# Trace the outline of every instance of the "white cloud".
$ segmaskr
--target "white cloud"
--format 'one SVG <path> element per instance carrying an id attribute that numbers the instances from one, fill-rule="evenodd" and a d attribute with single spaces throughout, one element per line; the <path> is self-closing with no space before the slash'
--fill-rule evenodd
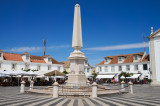
<path id="1" fill-rule="evenodd" d="M 43 50 L 43 47 L 16 47 L 12 48 L 5 51 L 14 52 L 19 52 L 23 53 L 24 52 L 35 52 L 41 50 Z M 72 46 L 69 45 L 61 45 L 57 46 L 52 46 L 46 47 L 46 49 L 50 49 L 49 50 L 54 48 L 58 49 L 59 48 L 67 48 Z"/>
<path id="2" fill-rule="evenodd" d="M 42 47 L 15 47 L 11 49 L 8 51 L 15 52 L 30 52 L 37 51 L 42 49 Z"/>
<path id="3" fill-rule="evenodd" d="M 46 47 L 50 49 L 55 48 L 67 48 L 72 46 L 70 45 L 61 45 L 57 46 L 54 46 Z"/>
<path id="4" fill-rule="evenodd" d="M 120 45 L 108 46 L 98 47 L 86 48 L 82 50 L 89 50 L 102 51 L 106 51 L 117 50 L 130 49 L 140 48 L 144 48 L 144 43 L 135 43 L 131 44 L 126 44 Z M 146 44 L 146 47 L 150 46 L 149 45 L 148 41 Z"/>

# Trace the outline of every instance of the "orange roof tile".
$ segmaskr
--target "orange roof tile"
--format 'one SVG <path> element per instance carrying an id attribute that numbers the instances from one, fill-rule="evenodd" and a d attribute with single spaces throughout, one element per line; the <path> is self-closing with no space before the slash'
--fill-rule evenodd
<path id="1" fill-rule="evenodd" d="M 65 67 L 70 67 L 70 61 L 63 61 L 59 63 L 63 64 Z"/>
<path id="2" fill-rule="evenodd" d="M 36 56 L 30 55 L 30 61 L 36 63 L 46 63 L 43 58 L 44 57 L 38 56 Z"/>
<path id="3" fill-rule="evenodd" d="M 61 64 L 59 62 L 52 58 L 52 64 Z"/>
<path id="4" fill-rule="evenodd" d="M 123 63 L 132 63 L 133 61 L 134 54 L 135 55 L 139 55 L 143 56 L 144 54 L 144 52 L 140 52 L 140 53 L 126 54 L 122 55 L 111 56 L 107 56 L 103 58 L 111 58 L 111 62 L 108 64 L 118 64 L 118 57 L 123 56 L 121 57 L 125 57 L 125 59 Z M 146 55 L 142 61 L 144 62 L 145 61 L 149 61 L 149 56 Z M 104 59 L 103 61 L 96 65 L 103 65 L 105 61 Z"/>
<path id="5" fill-rule="evenodd" d="M 149 55 L 145 55 L 145 56 L 142 61 L 144 62 L 149 61 L 150 61 Z"/>
<path id="6" fill-rule="evenodd" d="M 22 55 L 25 54 L 30 54 L 28 52 L 21 54 L 12 53 L 8 53 L 4 52 L 3 54 L 4 60 L 15 61 L 22 61 L 23 63 Z M 44 59 L 44 56 L 38 56 L 30 55 L 30 61 L 36 63 L 46 63 Z M 52 64 L 61 64 L 59 62 L 52 58 Z"/>
<path id="7" fill-rule="evenodd" d="M 23 61 L 23 60 L 20 54 L 10 53 L 8 53 L 4 52 L 3 54 L 4 60 L 17 61 Z"/>
<path id="8" fill-rule="evenodd" d="M 96 65 L 103 65 L 105 61 L 104 59 L 103 61 L 102 61 L 98 64 Z"/>

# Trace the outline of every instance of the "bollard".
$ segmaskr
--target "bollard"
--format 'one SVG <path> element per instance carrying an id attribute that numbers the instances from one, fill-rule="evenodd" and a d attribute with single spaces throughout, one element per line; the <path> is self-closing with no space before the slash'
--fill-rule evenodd
<path id="1" fill-rule="evenodd" d="M 122 91 L 125 91 L 125 87 L 124 86 L 125 82 L 123 80 L 121 83 L 121 87 Z"/>
<path id="2" fill-rule="evenodd" d="M 97 97 L 97 83 L 95 81 L 92 85 L 92 97 L 95 98 Z"/>
<path id="3" fill-rule="evenodd" d="M 53 85 L 53 98 L 58 98 L 59 94 L 58 96 L 58 87 L 59 85 L 56 81 Z"/>
<path id="4" fill-rule="evenodd" d="M 21 86 L 20 93 L 24 93 L 25 83 L 23 80 L 21 83 Z"/>
<path id="5" fill-rule="evenodd" d="M 30 82 L 30 86 L 29 90 L 32 90 L 34 85 L 34 81 L 32 79 Z"/>
<path id="6" fill-rule="evenodd" d="M 129 91 L 132 95 L 133 93 L 133 84 L 130 80 L 129 85 Z"/>

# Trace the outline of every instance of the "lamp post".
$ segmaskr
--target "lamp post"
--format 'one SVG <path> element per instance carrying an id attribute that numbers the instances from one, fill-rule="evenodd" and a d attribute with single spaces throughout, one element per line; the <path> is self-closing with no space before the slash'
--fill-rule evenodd
<path id="1" fill-rule="evenodd" d="M 56 69 L 55 71 L 55 83 L 56 81 Z"/>

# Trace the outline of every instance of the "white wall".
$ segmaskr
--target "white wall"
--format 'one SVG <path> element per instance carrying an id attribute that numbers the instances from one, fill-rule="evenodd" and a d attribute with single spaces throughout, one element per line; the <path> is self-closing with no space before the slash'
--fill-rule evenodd
<path id="1" fill-rule="evenodd" d="M 15 71 L 20 70 L 22 70 L 23 67 L 23 71 L 25 69 L 25 65 L 26 63 L 25 62 L 13 61 L 2 60 L 1 62 L 2 66 L 0 69 L 0 71 L 2 71 L 7 70 L 5 71 L 11 70 Z M 41 66 L 40 70 L 38 71 L 48 71 L 48 66 L 50 65 L 51 66 L 51 70 L 57 70 L 58 68 L 59 67 L 60 67 L 60 71 L 62 72 L 64 67 L 62 66 L 64 65 L 58 64 L 53 64 L 39 63 L 27 62 L 27 64 L 30 64 L 29 69 L 34 70 L 35 70 L 39 67 L 37 67 L 38 65 Z M 12 64 L 16 64 L 16 69 L 13 70 L 12 68 Z"/>
<path id="2" fill-rule="evenodd" d="M 155 38 L 154 42 L 155 50 L 155 65 L 156 63 L 155 67 L 156 65 L 156 71 L 157 81 L 160 81 L 160 38 Z"/>
<path id="3" fill-rule="evenodd" d="M 150 78 L 150 74 L 149 69 L 150 67 L 149 62 L 142 62 L 144 63 L 140 62 L 142 63 L 133 63 L 123 64 L 111 64 L 97 65 L 96 68 L 96 72 L 98 72 L 100 74 L 116 74 L 114 75 L 119 74 L 123 71 L 124 72 L 132 73 L 136 73 L 140 72 L 142 75 L 143 76 L 148 76 L 149 80 Z M 143 70 L 143 64 L 147 64 L 148 69 L 147 70 Z M 138 70 L 134 70 L 134 65 L 136 65 L 137 64 L 139 69 Z M 126 69 L 126 65 L 130 65 L 130 69 L 128 72 Z M 115 71 L 113 72 L 111 69 L 112 65 L 113 66 L 115 67 Z M 108 66 L 108 72 L 105 72 L 105 66 Z M 119 71 L 119 66 L 121 65 L 122 67 L 122 71 Z M 100 73 L 99 68 L 100 66 L 102 69 L 102 70 Z"/>

